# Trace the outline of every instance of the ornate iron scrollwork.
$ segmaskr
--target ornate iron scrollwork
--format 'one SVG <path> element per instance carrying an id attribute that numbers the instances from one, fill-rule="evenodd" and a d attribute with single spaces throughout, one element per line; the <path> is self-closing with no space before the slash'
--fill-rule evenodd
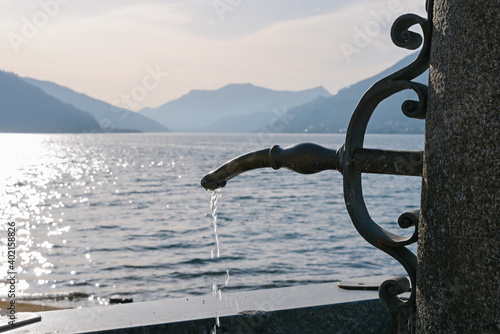
<path id="1" fill-rule="evenodd" d="M 282 149 L 278 146 L 245 154 L 227 162 L 216 170 L 206 175 L 201 182 L 203 187 L 211 190 L 225 186 L 230 179 L 244 172 L 257 168 L 270 167 L 276 169 L 284 167 L 299 173 L 309 174 L 331 169 L 338 170 L 343 174 L 345 202 L 353 224 L 362 237 L 374 246 L 390 255 L 402 264 L 411 280 L 411 293 L 408 300 L 401 300 L 397 295 L 409 290 L 410 284 L 405 277 L 397 277 L 383 283 L 379 290 L 380 299 L 391 311 L 396 312 L 400 321 L 409 308 L 415 307 L 417 257 L 406 247 L 418 240 L 418 210 L 403 213 L 397 221 L 402 228 L 416 227 L 411 237 L 403 237 L 385 230 L 373 221 L 368 212 L 362 192 L 362 173 L 373 173 L 422 176 L 423 152 L 377 150 L 363 148 L 364 139 L 368 122 L 379 103 L 402 90 L 414 90 L 419 100 L 407 100 L 402 105 L 402 111 L 408 118 L 425 119 L 427 100 L 427 86 L 413 81 L 429 67 L 429 60 L 432 14 L 432 0 L 427 2 L 428 20 L 414 14 L 406 14 L 396 19 L 392 27 L 391 34 L 393 42 L 398 46 L 413 50 L 423 45 L 414 62 L 377 82 L 364 94 L 353 113 L 347 131 L 345 144 L 337 150 L 332 150 L 313 144 L 301 144 Z M 408 29 L 419 24 L 424 37 Z"/>
<path id="2" fill-rule="evenodd" d="M 416 256 L 406 246 L 417 241 L 418 233 L 418 213 L 413 212 L 405 213 L 399 218 L 400 227 L 416 226 L 412 236 L 408 238 L 402 237 L 385 230 L 375 223 L 370 216 L 364 202 L 362 190 L 361 174 L 353 168 L 345 168 L 350 166 L 356 151 L 363 148 L 364 137 L 369 120 L 378 104 L 382 101 L 400 91 L 407 89 L 413 90 L 418 95 L 418 101 L 409 100 L 403 103 L 402 110 L 406 116 L 419 119 L 425 119 L 427 100 L 427 86 L 422 84 L 411 81 L 423 73 L 429 66 L 430 43 L 432 27 L 432 0 L 427 3 L 428 19 L 412 14 L 407 14 L 400 17 L 394 22 L 391 32 L 392 40 L 397 46 L 413 50 L 423 45 L 416 60 L 406 67 L 382 79 L 376 83 L 364 94 L 353 113 L 347 132 L 344 153 L 345 166 L 343 171 L 344 179 L 344 194 L 347 208 L 354 225 L 358 231 L 369 243 L 390 255 L 403 265 L 410 278 L 412 287 L 410 297 L 406 302 L 394 296 L 405 291 L 400 279 L 382 284 L 379 294 L 381 300 L 390 310 L 397 311 L 407 307 L 414 308 L 415 304 L 417 263 Z M 419 25 L 423 33 L 423 38 L 418 34 L 408 29 L 415 25 Z M 414 161 L 413 167 L 421 166 L 422 161 Z"/>

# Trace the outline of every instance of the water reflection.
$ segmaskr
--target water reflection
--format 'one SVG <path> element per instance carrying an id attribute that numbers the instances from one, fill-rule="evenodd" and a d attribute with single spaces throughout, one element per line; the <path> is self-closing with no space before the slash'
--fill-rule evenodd
<path id="1" fill-rule="evenodd" d="M 102 135 L 0 135 L 0 152 L 3 158 L 0 183 L 0 212 L 3 222 L 13 221 L 17 223 L 18 258 L 16 262 L 19 280 L 17 287 L 21 299 L 34 300 L 65 307 L 106 304 L 108 297 L 116 294 L 139 301 L 210 293 L 210 286 L 214 279 L 223 283 L 227 278 L 226 268 L 231 268 L 231 283 L 228 290 L 286 286 L 329 281 L 351 276 L 400 274 L 403 269 L 363 241 L 353 227 L 343 202 L 341 174 L 328 172 L 311 175 L 301 175 L 283 170 L 244 175 L 227 188 L 218 213 L 224 269 L 217 268 L 209 254 L 215 242 L 208 228 L 208 194 L 199 185 L 200 177 L 229 158 L 242 153 L 247 135 L 116 134 Z M 376 221 L 393 223 L 401 212 L 418 204 L 420 182 L 399 177 L 389 181 L 367 180 L 365 189 L 369 208 Z M 340 135 L 277 135 L 251 150 L 278 144 L 283 146 L 306 141 L 315 142 L 326 147 L 339 147 L 346 139 Z M 0 225 L 0 293 L 5 294 L 6 224 Z M 398 138 L 404 149 L 419 149 L 410 141 L 424 138 L 404 136 Z M 387 138 L 379 137 L 384 144 Z"/>
<path id="2" fill-rule="evenodd" d="M 58 191 L 54 190 L 53 183 L 59 182 L 64 171 L 57 167 L 65 165 L 57 145 L 49 141 L 50 136 L 46 135 L 18 134 L 0 134 L 0 154 L 4 159 L 0 167 L 0 214 L 3 222 L 16 222 L 16 269 L 18 281 L 16 285 L 17 295 L 22 298 L 33 285 L 43 285 L 55 282 L 46 279 L 52 272 L 54 264 L 49 260 L 53 248 L 59 241 L 54 239 L 69 231 L 69 226 L 64 225 L 63 213 L 53 214 L 53 208 L 60 208 L 64 206 L 61 199 L 65 196 Z M 7 247 L 0 247 L 0 281 L 5 282 L 8 270 L 7 263 Z M 0 295 L 6 296 L 7 285 L 0 282 Z M 6 245 L 6 233 L 2 233 L 1 245 Z M 4 224 L 0 229 L 5 232 L 8 226 Z M 59 189 L 65 189 L 63 184 Z"/>

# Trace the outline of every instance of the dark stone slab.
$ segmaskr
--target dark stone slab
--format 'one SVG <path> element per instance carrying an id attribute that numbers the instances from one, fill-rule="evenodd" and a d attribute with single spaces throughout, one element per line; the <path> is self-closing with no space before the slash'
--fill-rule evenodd
<path id="1" fill-rule="evenodd" d="M 389 313 L 378 300 L 340 304 L 297 309 L 266 312 L 262 311 L 247 311 L 237 315 L 220 318 L 220 327 L 215 328 L 216 333 L 249 334 L 274 334 L 297 333 L 310 334 L 327 333 L 344 333 L 348 334 L 366 333 L 389 334 L 393 333 L 391 326 L 391 317 Z M 116 330 L 91 332 L 95 334 L 130 334 L 149 333 L 190 334 L 210 333 L 214 329 L 215 318 L 190 321 Z"/>
<path id="2" fill-rule="evenodd" d="M 216 333 L 392 333 L 392 317 L 379 300 L 377 291 L 361 290 L 347 290 L 339 288 L 336 282 L 313 285 L 230 293 L 223 293 L 220 299 L 213 295 L 127 304 L 43 312 L 39 312 L 42 318 L 40 322 L 13 329 L 8 333 L 121 333 L 183 333 L 210 333 L 216 325 L 216 317 L 218 313 L 220 326 L 215 328 Z M 373 278 L 364 279 L 367 285 L 373 284 Z M 385 278 L 377 277 L 375 281 L 383 281 Z"/>

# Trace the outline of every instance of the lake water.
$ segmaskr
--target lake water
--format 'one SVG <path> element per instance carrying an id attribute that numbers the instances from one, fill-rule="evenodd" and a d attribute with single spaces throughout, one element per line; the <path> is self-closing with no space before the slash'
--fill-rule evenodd
<path id="1" fill-rule="evenodd" d="M 0 134 L 1 177 L 0 182 L 1 244 L 0 281 L 5 282 L 7 270 L 7 222 L 16 222 L 17 259 L 16 264 L 18 301 L 30 301 L 64 307 L 106 305 L 113 294 L 139 301 L 210 294 L 214 282 L 225 292 L 329 282 L 356 276 L 405 274 L 404 269 L 387 255 L 371 246 L 358 235 L 350 220 L 343 199 L 341 174 L 333 170 L 311 175 L 300 175 L 287 170 L 262 169 L 243 174 L 228 182 L 218 202 L 218 236 L 220 243 L 220 258 L 210 258 L 215 246 L 209 202 L 211 193 L 200 187 L 200 179 L 207 173 L 237 155 L 277 144 L 284 146 L 302 142 L 311 142 L 335 149 L 343 144 L 345 135 L 290 135 L 262 134 L 66 134 L 62 135 Z M 377 223 L 400 234 L 410 235 L 412 231 L 401 231 L 396 222 L 401 212 L 419 208 L 421 179 L 416 177 L 364 175 L 365 199 L 371 215 Z M 423 135 L 367 135 L 365 147 L 423 150 Z M 0 282 L 0 297 L 5 298 L 7 286 Z"/>

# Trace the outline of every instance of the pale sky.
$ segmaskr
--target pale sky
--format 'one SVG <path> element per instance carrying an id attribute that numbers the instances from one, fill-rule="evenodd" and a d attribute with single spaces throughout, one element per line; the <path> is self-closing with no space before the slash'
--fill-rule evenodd
<path id="1" fill-rule="evenodd" d="M 389 33 L 392 22 L 399 16 L 406 13 L 414 13 L 425 17 L 425 0 L 354 0 L 350 1 L 328 0 L 167 0 L 161 1 L 109 0 L 0 0 L 0 69 L 37 79 L 51 81 L 113 104 L 123 106 L 121 100 L 124 95 L 133 96 L 133 111 L 145 107 L 154 107 L 181 96 L 193 89 L 216 89 L 231 83 L 248 83 L 278 90 L 299 90 L 322 86 L 332 93 L 385 69 L 410 53 L 393 45 Z"/>

